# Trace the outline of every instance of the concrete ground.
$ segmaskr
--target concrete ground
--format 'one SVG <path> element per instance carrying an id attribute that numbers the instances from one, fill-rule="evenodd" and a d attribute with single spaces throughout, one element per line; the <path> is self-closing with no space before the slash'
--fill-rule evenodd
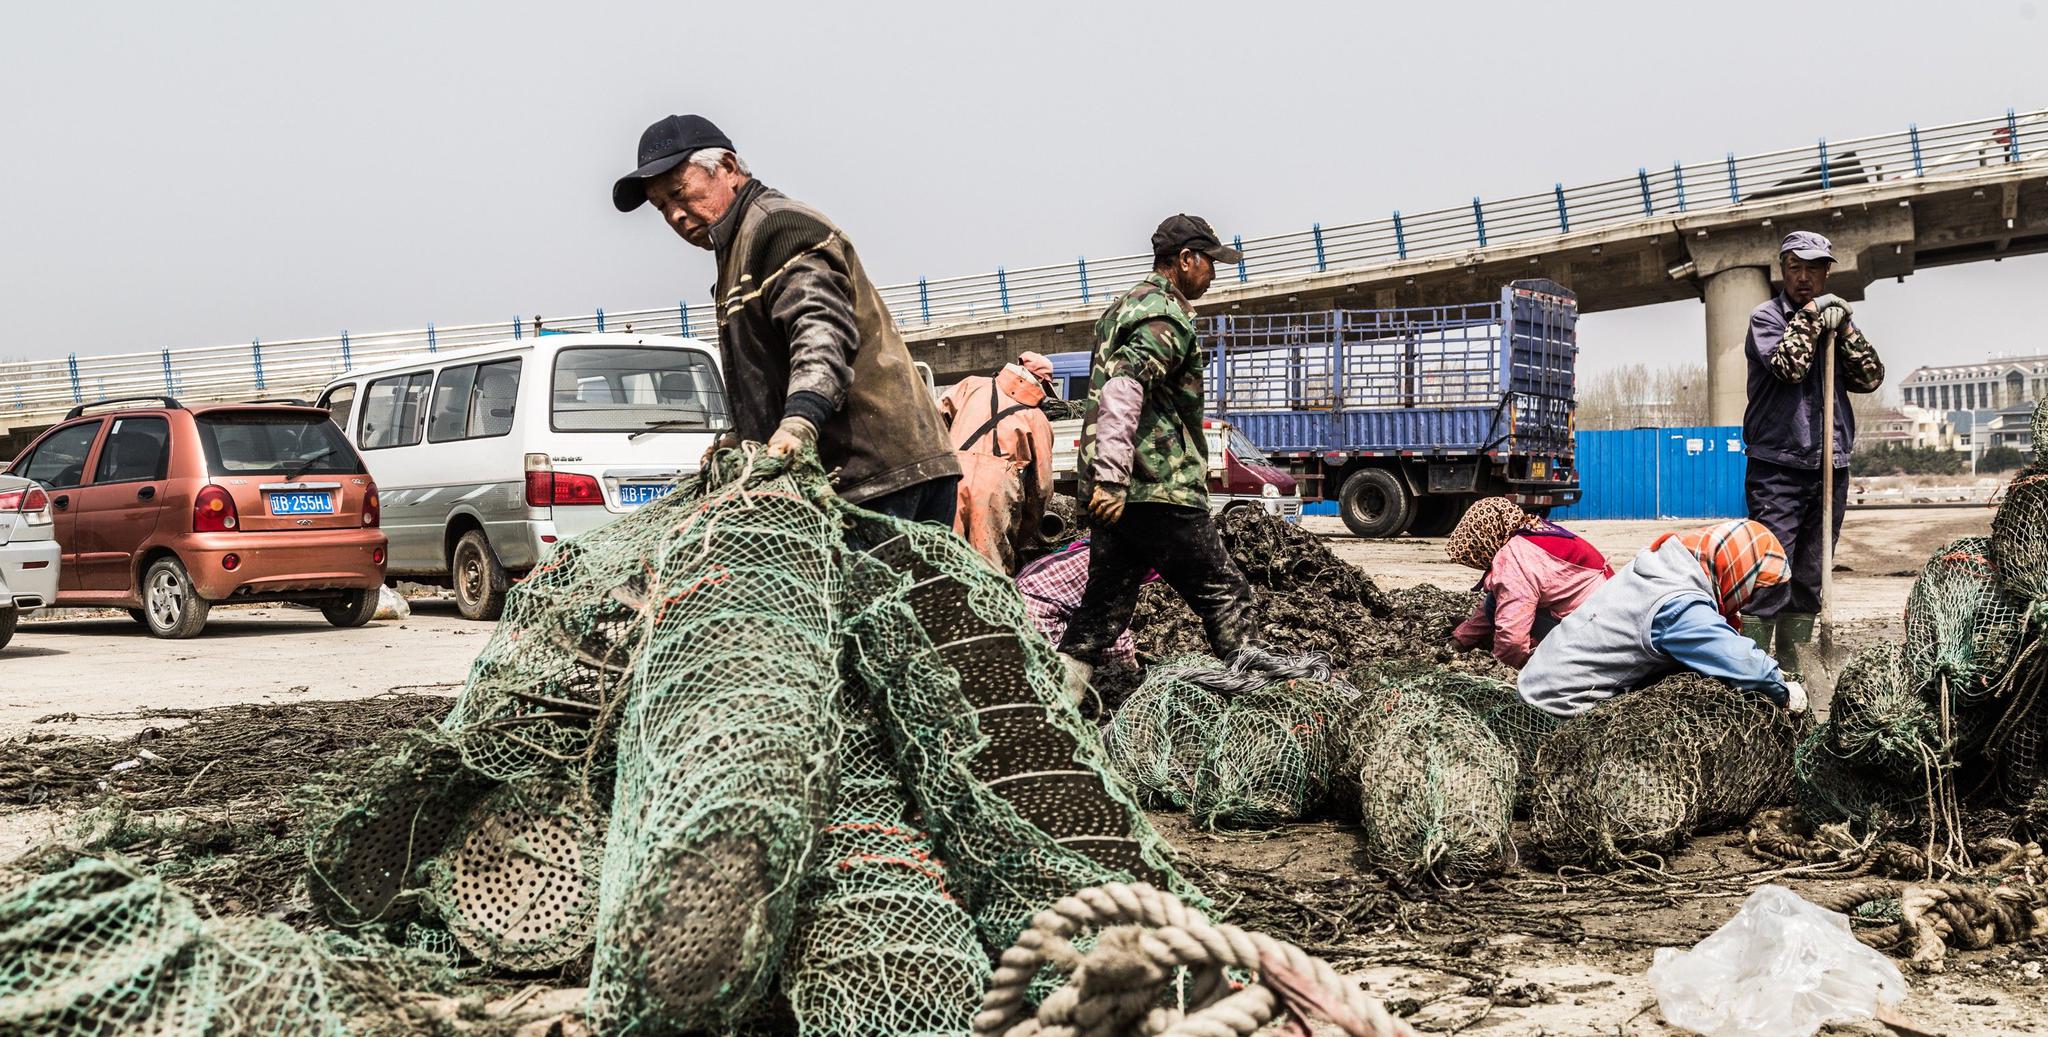
<path id="1" fill-rule="evenodd" d="M 200 636 L 175 642 L 151 638 L 140 624 L 111 612 L 50 610 L 23 622 L 0 658 L 7 680 L 0 684 L 0 740 L 35 733 L 121 736 L 162 721 L 120 715 L 143 709 L 192 709 L 239 703 L 363 697 L 399 687 L 426 685 L 457 691 L 493 626 L 463 619 L 448 600 L 417 601 L 412 617 L 348 630 L 333 629 L 317 611 L 281 606 L 218 609 Z M 78 717 L 37 723 L 42 718 L 67 715 Z"/>

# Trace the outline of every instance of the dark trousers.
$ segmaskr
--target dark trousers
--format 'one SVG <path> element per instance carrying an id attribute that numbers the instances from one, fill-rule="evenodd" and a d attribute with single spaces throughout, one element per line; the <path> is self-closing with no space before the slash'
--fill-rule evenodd
<path id="1" fill-rule="evenodd" d="M 1096 522 L 1092 530 L 1088 577 L 1082 599 L 1060 642 L 1060 651 L 1094 664 L 1130 623 L 1146 573 L 1155 569 L 1201 619 L 1213 651 L 1221 659 L 1234 655 L 1246 640 L 1250 591 L 1246 580 L 1225 549 L 1207 510 L 1166 504 L 1140 503 L 1128 505 L 1120 521 L 1108 527 Z"/>
<path id="2" fill-rule="evenodd" d="M 1787 467 L 1753 458 L 1747 460 L 1745 487 L 1749 517 L 1767 527 L 1783 544 L 1789 561 L 1790 580 L 1758 591 L 1743 612 L 1761 619 L 1773 619 L 1786 614 L 1818 614 L 1822 579 L 1821 472 Z M 1837 468 L 1833 489 L 1832 537 L 1838 543 L 1848 496 L 1848 469 Z"/>
<path id="3" fill-rule="evenodd" d="M 858 507 L 902 520 L 952 527 L 956 517 L 958 474 L 924 481 L 859 503 Z"/>

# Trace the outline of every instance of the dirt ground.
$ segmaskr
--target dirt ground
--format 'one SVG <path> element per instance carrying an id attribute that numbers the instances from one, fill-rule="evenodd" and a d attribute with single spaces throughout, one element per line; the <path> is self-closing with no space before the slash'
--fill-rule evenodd
<path id="1" fill-rule="evenodd" d="M 147 724 L 122 714 L 141 709 L 194 709 L 239 703 L 356 698 L 408 686 L 457 690 L 492 626 L 463 619 L 448 601 L 422 601 L 407 620 L 375 622 L 354 630 L 336 630 L 316 611 L 280 606 L 216 609 L 202 635 L 185 641 L 159 641 L 130 619 L 113 613 L 47 610 L 23 623 L 0 657 L 7 679 L 0 687 L 0 741 L 37 732 L 111 736 L 132 733 Z"/>
<path id="2" fill-rule="evenodd" d="M 1193 878 L 1235 922 L 1297 942 L 1328 959 L 1429 1031 L 1508 1037 L 1677 1034 L 1660 1019 L 1644 974 L 1659 946 L 1689 947 L 1728 919 L 1755 885 L 1770 880 L 1810 893 L 1845 881 L 1800 875 L 1750 856 L 1739 832 L 1703 838 L 1670 862 L 1656 881 L 1522 868 L 1470 890 L 1403 895 L 1366 868 L 1356 825 L 1322 821 L 1233 834 L 1199 832 L 1180 814 L 1154 814 Z M 126 618 L 55 618 L 26 623 L 1 664 L 11 679 L 0 690 L 0 764 L 12 745 L 39 749 L 75 737 L 122 737 L 181 724 L 189 711 L 235 703 L 361 698 L 399 687 L 452 694 L 490 630 L 429 602 L 407 620 L 336 632 L 312 612 L 275 608 L 222 611 L 203 637 L 181 643 L 152 640 Z M 2048 1033 L 2048 946 L 2037 942 L 1951 954 L 1942 973 L 1910 971 L 1905 1013 L 1926 1033 L 1961 1035 Z M 1980 508 L 1856 512 L 1848 519 L 1838 578 L 1845 626 L 1856 639 L 1895 635 L 1913 570 L 1946 539 L 1988 529 L 1990 513 Z M 1474 575 L 1443 560 L 1441 539 L 1360 540 L 1343 535 L 1335 519 L 1310 519 L 1339 553 L 1391 590 L 1426 582 L 1463 589 Z M 0 860 L 64 831 L 81 802 L 0 802 Z M 1593 521 L 1575 526 L 1619 563 L 1674 523 Z M 1891 1032 L 1870 1024 L 1822 1031 L 1835 1034 Z"/>

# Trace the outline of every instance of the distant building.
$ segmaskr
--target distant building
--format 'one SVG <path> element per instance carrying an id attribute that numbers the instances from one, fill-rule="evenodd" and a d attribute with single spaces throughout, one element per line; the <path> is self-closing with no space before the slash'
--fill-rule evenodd
<path id="1" fill-rule="evenodd" d="M 1884 445 L 1924 449 L 1949 449 L 1957 435 L 1949 419 L 1938 413 L 1915 406 L 1908 405 L 1897 409 L 1883 411 L 1860 421 L 1857 437 L 1859 444 Z"/>
<path id="2" fill-rule="evenodd" d="M 2031 432 L 2034 407 L 2026 402 L 1999 410 L 1986 426 L 1988 433 L 1986 447 L 2008 447 L 2024 453 L 2032 453 Z"/>
<path id="3" fill-rule="evenodd" d="M 1975 363 L 1917 368 L 1899 382 L 1900 398 L 1904 403 L 1941 412 L 2000 410 L 2048 397 L 2048 355 L 2008 358 L 1995 358 Z"/>

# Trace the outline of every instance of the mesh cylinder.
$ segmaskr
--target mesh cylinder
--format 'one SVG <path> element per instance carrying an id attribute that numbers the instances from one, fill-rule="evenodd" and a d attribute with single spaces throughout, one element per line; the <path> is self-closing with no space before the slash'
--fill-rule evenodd
<path id="1" fill-rule="evenodd" d="M 1402 884 L 1424 880 L 1449 885 L 1462 885 L 1501 873 L 1516 858 L 1510 837 L 1518 770 L 1514 755 L 1472 712 L 1451 699 L 1421 688 L 1384 691 L 1368 699 L 1352 724 L 1348 770 L 1356 777 L 1367 858 L 1374 866 Z"/>

